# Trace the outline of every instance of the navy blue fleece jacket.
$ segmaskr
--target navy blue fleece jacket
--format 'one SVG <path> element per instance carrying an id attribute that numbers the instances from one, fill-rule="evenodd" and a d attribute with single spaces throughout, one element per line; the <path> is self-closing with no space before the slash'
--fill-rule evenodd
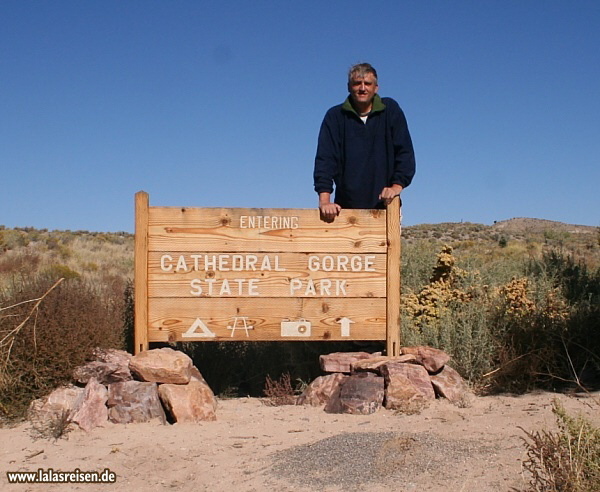
<path id="1" fill-rule="evenodd" d="M 342 104 L 333 107 L 327 111 L 320 129 L 314 171 L 314 188 L 317 193 L 326 192 L 332 193 L 335 185 L 335 200 L 342 208 L 361 209 L 383 208 L 383 203 L 377 198 L 383 189 L 397 183 L 405 188 L 410 184 L 415 172 L 415 160 L 413 146 L 404 114 L 396 101 L 390 98 L 380 98 L 377 94 L 366 123 L 361 120 L 348 99 Z"/>

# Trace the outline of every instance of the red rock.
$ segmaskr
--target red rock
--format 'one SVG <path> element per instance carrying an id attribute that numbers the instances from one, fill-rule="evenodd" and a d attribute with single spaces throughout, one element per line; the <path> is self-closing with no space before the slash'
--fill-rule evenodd
<path id="1" fill-rule="evenodd" d="M 375 412 L 381 407 L 384 399 L 384 379 L 368 372 L 364 372 L 351 375 L 343 381 L 340 387 L 339 399 L 342 413 L 369 415 Z"/>
<path id="2" fill-rule="evenodd" d="M 446 364 L 443 369 L 438 373 L 430 376 L 432 384 L 435 390 L 436 394 L 447 399 L 453 403 L 458 403 L 467 400 L 471 397 L 471 393 L 467 384 L 457 371 Z"/>
<path id="3" fill-rule="evenodd" d="M 129 381 L 133 379 L 131 372 L 127 365 L 106 362 L 98 361 L 92 361 L 75 369 L 74 374 L 74 379 L 80 383 L 87 384 L 92 377 L 102 384 L 110 384 L 118 382 Z"/>
<path id="4" fill-rule="evenodd" d="M 144 422 L 155 419 L 157 419 L 164 424 L 166 423 L 166 416 L 158 395 L 158 388 L 156 383 L 149 382 L 129 381 L 111 384 L 108 388 L 108 398 L 107 403 L 109 420 L 114 423 L 121 423 Z"/>
<path id="5" fill-rule="evenodd" d="M 425 368 L 419 365 L 393 362 L 382 365 L 380 368 L 381 372 L 385 379 L 386 385 L 385 406 L 389 409 L 405 408 L 407 403 L 416 399 L 426 401 L 435 399 L 435 393 L 428 373 Z"/>
<path id="6" fill-rule="evenodd" d="M 185 422 L 196 422 L 216 420 L 216 411 L 217 403 L 213 393 L 209 386 L 200 381 L 192 380 L 187 385 L 167 384 L 160 385 L 158 390 L 161 401 L 174 422 L 182 423 Z"/>
<path id="7" fill-rule="evenodd" d="M 351 373 L 351 364 L 359 360 L 371 358 L 371 354 L 364 352 L 337 352 L 332 354 L 320 355 L 319 360 L 321 369 L 325 372 L 340 373 Z"/>
<path id="8" fill-rule="evenodd" d="M 356 361 L 351 364 L 351 368 L 352 372 L 369 371 L 379 373 L 379 368 L 383 365 L 389 362 L 398 362 L 405 363 L 416 362 L 417 358 L 412 353 L 395 357 L 389 356 L 380 356 Z"/>
<path id="9" fill-rule="evenodd" d="M 160 348 L 141 352 L 130 359 L 129 367 L 133 374 L 142 381 L 173 384 L 187 384 L 190 380 L 193 366 L 192 361 L 187 355 L 182 352 L 174 350 L 170 348 Z"/>
<path id="10" fill-rule="evenodd" d="M 411 354 L 417 357 L 417 361 L 430 373 L 436 373 L 450 360 L 450 356 L 441 350 L 426 346 L 418 346 L 416 347 L 402 347 L 401 352 L 403 354 Z"/>
<path id="11" fill-rule="evenodd" d="M 55 390 L 49 395 L 44 398 L 38 399 L 31 402 L 28 413 L 28 418 L 33 422 L 41 422 L 55 420 L 64 416 L 70 418 L 79 401 L 82 399 L 85 389 L 74 386 L 67 386 Z"/>
<path id="12" fill-rule="evenodd" d="M 339 390 L 340 383 L 349 376 L 347 376 L 341 373 L 336 373 L 318 377 L 310 383 L 299 397 L 296 402 L 297 405 L 306 405 L 319 406 L 328 402 L 332 394 Z"/>
<path id="13" fill-rule="evenodd" d="M 344 380 L 340 381 L 340 384 L 334 389 L 325 405 L 324 410 L 326 413 L 330 413 L 335 414 L 343 413 L 343 409 L 340 398 L 341 389 L 343 381 L 349 376 L 343 375 L 345 376 Z"/>
<path id="14" fill-rule="evenodd" d="M 89 431 L 96 427 L 101 426 L 107 422 L 108 418 L 108 408 L 106 407 L 107 397 L 107 390 L 105 386 L 100 384 L 92 377 L 86 386 L 81 400 L 78 406 L 74 411 L 71 420 L 79 425 L 79 427 L 86 431 Z"/>
<path id="15" fill-rule="evenodd" d="M 125 366 L 128 366 L 130 360 L 132 355 L 127 352 L 123 350 L 113 349 L 104 349 L 96 348 L 93 353 L 94 359 L 92 360 Z"/>
<path id="16" fill-rule="evenodd" d="M 192 366 L 191 373 L 191 380 L 195 380 L 203 382 L 203 383 L 207 384 L 204 378 L 196 366 Z"/>

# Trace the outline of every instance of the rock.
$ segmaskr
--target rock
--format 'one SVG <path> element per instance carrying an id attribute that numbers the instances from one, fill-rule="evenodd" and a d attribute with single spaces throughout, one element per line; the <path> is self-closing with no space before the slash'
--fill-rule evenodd
<path id="1" fill-rule="evenodd" d="M 364 352 L 337 352 L 332 354 L 320 355 L 319 360 L 321 369 L 325 372 L 338 373 L 351 373 L 351 364 L 359 360 L 371 358 L 371 354 Z"/>
<path id="2" fill-rule="evenodd" d="M 471 392 L 467 384 L 457 371 L 446 364 L 443 369 L 438 373 L 430 376 L 436 394 L 447 399 L 453 403 L 466 403 L 471 397 Z"/>
<path id="3" fill-rule="evenodd" d="M 203 383 L 207 384 L 205 380 L 199 370 L 196 366 L 192 366 L 191 373 L 191 380 L 195 380 L 203 382 Z"/>
<path id="4" fill-rule="evenodd" d="M 337 386 L 333 391 L 325 405 L 324 410 L 327 413 L 338 414 L 343 413 L 343 409 L 340 398 L 341 388 L 343 383 L 348 376 L 344 375 L 345 376 L 343 380 Z"/>
<path id="5" fill-rule="evenodd" d="M 133 374 L 143 381 L 173 384 L 186 384 L 190 381 L 192 370 L 192 361 L 185 353 L 168 348 L 162 348 L 144 351 L 132 357 L 129 363 L 129 367 Z"/>
<path id="6" fill-rule="evenodd" d="M 423 366 L 395 362 L 391 362 L 381 366 L 380 370 L 385 379 L 386 385 L 386 395 L 385 406 L 389 409 L 405 409 L 408 403 L 414 400 L 429 401 L 435 399 L 435 393 L 427 370 Z"/>
<path id="7" fill-rule="evenodd" d="M 379 373 L 379 367 L 388 362 L 398 362 L 405 363 L 416 362 L 417 360 L 416 356 L 409 354 L 394 357 L 382 356 L 374 357 L 367 359 L 359 360 L 351 364 L 351 368 L 352 372 L 369 371 Z"/>
<path id="8" fill-rule="evenodd" d="M 94 358 L 93 360 L 119 365 L 128 366 L 130 360 L 132 355 L 127 352 L 123 350 L 113 349 L 104 349 L 96 348 L 93 353 Z"/>
<path id="9" fill-rule="evenodd" d="M 150 382 L 127 381 L 111 384 L 108 388 L 108 398 L 107 403 L 109 420 L 114 423 L 121 423 L 144 422 L 154 419 L 158 419 L 161 423 L 166 424 L 166 416 L 158 395 L 158 387 L 156 383 Z"/>
<path id="10" fill-rule="evenodd" d="M 216 420 L 216 412 L 217 403 L 213 393 L 208 385 L 200 381 L 192 380 L 187 385 L 167 384 L 160 385 L 158 390 L 161 401 L 174 422 L 182 423 L 187 422 L 211 421 Z"/>
<path id="11" fill-rule="evenodd" d="M 401 347 L 401 354 L 411 354 L 416 356 L 418 363 L 422 365 L 430 373 L 436 373 L 450 360 L 450 356 L 441 350 L 426 346 L 419 346 L 415 347 Z"/>
<path id="12" fill-rule="evenodd" d="M 44 398 L 38 399 L 31 402 L 28 412 L 28 417 L 31 422 L 43 422 L 57 419 L 65 417 L 70 418 L 74 410 L 77 406 L 84 393 L 84 388 L 73 386 L 69 386 L 56 389 Z"/>
<path id="13" fill-rule="evenodd" d="M 365 415 L 372 414 L 380 408 L 384 399 L 384 379 L 368 372 L 363 372 L 352 375 L 345 379 L 340 386 L 339 400 L 342 413 L 357 414 Z"/>
<path id="14" fill-rule="evenodd" d="M 348 377 L 341 373 L 336 373 L 323 376 L 319 376 L 308 385 L 303 392 L 297 399 L 296 404 L 299 405 L 304 405 L 319 406 L 328 402 L 332 394 L 339 390 L 339 387 L 342 381 Z"/>
<path id="15" fill-rule="evenodd" d="M 107 390 L 105 386 L 98 383 L 96 379 L 92 378 L 85 387 L 83 395 L 78 406 L 74 411 L 71 420 L 79 425 L 79 427 L 88 432 L 94 428 L 102 425 L 108 421 L 108 408 L 106 407 L 107 397 Z"/>
<path id="16" fill-rule="evenodd" d="M 87 384 L 91 378 L 95 378 L 99 383 L 108 385 L 114 383 L 133 380 L 133 378 L 127 365 L 98 361 L 92 361 L 75 369 L 74 374 L 74 379 L 80 383 Z"/>

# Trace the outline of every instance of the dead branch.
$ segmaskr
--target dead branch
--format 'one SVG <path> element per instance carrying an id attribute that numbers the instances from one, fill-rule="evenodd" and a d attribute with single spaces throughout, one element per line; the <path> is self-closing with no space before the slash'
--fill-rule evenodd
<path id="1" fill-rule="evenodd" d="M 514 362 L 526 356 L 528 356 L 532 354 L 530 353 L 526 353 L 528 354 L 523 354 L 507 362 L 500 367 L 497 368 L 483 375 L 482 374 L 482 378 L 485 378 L 490 376 L 502 370 Z"/>
<path id="2" fill-rule="evenodd" d="M 35 302 L 29 313 L 19 325 L 9 332 L 0 340 L 0 348 L 8 347 L 6 357 L 3 363 L 2 369 L 5 369 L 9 360 L 12 347 L 16 336 L 34 314 L 43 300 L 65 279 L 60 277 L 54 284 L 44 295 L 36 299 L 22 302 L 4 309 L 6 309 L 30 302 Z"/>

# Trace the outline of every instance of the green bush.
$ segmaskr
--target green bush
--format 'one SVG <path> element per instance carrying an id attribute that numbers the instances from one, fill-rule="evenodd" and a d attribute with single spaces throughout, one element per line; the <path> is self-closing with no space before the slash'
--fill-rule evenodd
<path id="1" fill-rule="evenodd" d="M 461 374 L 481 389 L 504 391 L 524 391 L 534 387 L 554 388 L 567 384 L 575 384 L 585 387 L 600 375 L 600 272 L 590 273 L 585 266 L 558 252 L 549 253 L 534 261 L 515 260 L 511 254 L 486 265 L 473 256 L 451 258 L 453 251 L 445 246 L 438 256 L 438 264 L 429 268 L 433 274 L 427 283 L 423 281 L 426 262 L 418 248 L 405 248 L 405 255 L 416 255 L 404 259 L 412 286 L 403 293 L 403 345 L 430 345 L 444 350 L 452 356 L 454 364 Z M 418 276 L 413 265 L 420 265 Z M 420 278 L 421 289 L 414 288 Z M 507 278 L 509 273 L 514 274 L 512 279 Z"/>

